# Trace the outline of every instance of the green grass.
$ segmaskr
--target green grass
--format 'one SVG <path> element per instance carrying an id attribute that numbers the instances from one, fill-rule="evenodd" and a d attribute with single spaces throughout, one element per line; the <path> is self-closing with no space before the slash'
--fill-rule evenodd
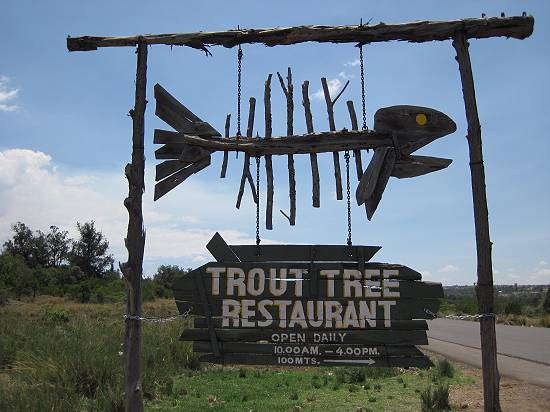
<path id="1" fill-rule="evenodd" d="M 161 324 L 145 324 L 143 328 L 143 360 L 144 370 L 143 385 L 147 411 L 219 410 L 224 411 L 290 411 L 297 407 L 301 410 L 317 410 L 354 411 L 360 406 L 363 410 L 390 411 L 420 411 L 420 394 L 435 382 L 452 386 L 471 382 L 454 366 L 454 374 L 442 373 L 448 366 L 433 368 L 429 371 L 389 369 L 347 368 L 310 368 L 292 369 L 257 367 L 219 367 L 204 365 L 201 370 L 189 344 L 178 340 L 181 330 L 189 325 L 188 320 Z M 122 318 L 124 306 L 120 304 L 76 304 L 57 298 L 41 299 L 34 303 L 11 302 L 8 306 L 0 307 L 0 411 L 123 411 L 124 363 L 120 355 L 124 326 Z M 153 316 L 164 316 L 175 312 L 174 301 L 165 300 L 145 304 L 144 313 Z"/>

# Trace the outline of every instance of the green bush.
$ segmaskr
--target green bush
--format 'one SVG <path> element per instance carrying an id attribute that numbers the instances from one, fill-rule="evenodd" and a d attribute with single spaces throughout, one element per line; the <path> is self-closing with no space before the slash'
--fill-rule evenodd
<path id="1" fill-rule="evenodd" d="M 421 407 L 421 412 L 439 412 L 443 411 L 450 410 L 449 397 L 449 387 L 446 385 L 439 385 L 434 388 L 428 387 L 420 393 Z"/>
<path id="2" fill-rule="evenodd" d="M 453 378 L 455 374 L 455 368 L 453 364 L 451 362 L 446 359 L 442 359 L 438 361 L 437 361 L 435 367 L 436 365 L 436 373 L 438 377 Z"/>

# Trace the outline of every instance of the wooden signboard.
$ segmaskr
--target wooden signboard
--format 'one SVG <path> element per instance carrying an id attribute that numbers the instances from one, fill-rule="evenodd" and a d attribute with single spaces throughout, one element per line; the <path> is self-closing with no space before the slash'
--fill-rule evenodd
<path id="1" fill-rule="evenodd" d="M 421 274 L 403 265 L 369 262 L 380 246 L 303 245 L 229 246 L 217 232 L 206 247 L 218 261 L 208 263 L 176 279 L 173 286 L 175 298 L 180 313 L 194 314 L 194 328 L 184 330 L 180 339 L 193 342 L 193 351 L 203 354 L 200 360 L 213 363 L 300 366 L 324 366 L 357 365 L 376 367 L 429 367 L 432 363 L 414 346 L 428 344 L 426 332 L 429 313 L 437 312 L 444 292 L 440 283 L 421 282 Z"/>

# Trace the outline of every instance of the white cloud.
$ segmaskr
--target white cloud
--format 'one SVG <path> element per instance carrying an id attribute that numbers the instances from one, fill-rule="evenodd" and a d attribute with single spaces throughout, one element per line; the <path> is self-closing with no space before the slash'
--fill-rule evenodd
<path id="1" fill-rule="evenodd" d="M 328 86 L 329 92 L 331 97 L 334 97 L 340 89 L 342 87 L 342 83 L 338 78 L 328 80 Z M 325 99 L 323 89 L 321 88 L 313 94 L 314 97 L 319 100 L 324 100 Z"/>
<path id="2" fill-rule="evenodd" d="M 22 221 L 34 230 L 48 231 L 50 224 L 69 231 L 71 237 L 76 237 L 76 222 L 95 221 L 98 229 L 103 232 L 110 243 L 110 249 L 117 261 L 124 261 L 127 256 L 123 241 L 126 234 L 128 217 L 123 201 L 127 193 L 127 183 L 123 173 L 108 173 L 67 170 L 60 166 L 55 166 L 51 156 L 43 152 L 23 149 L 11 149 L 0 152 L 0 245 L 12 235 L 10 226 L 18 221 Z M 162 202 L 152 202 L 152 192 L 147 191 L 144 196 L 143 210 L 146 229 L 145 273 L 151 274 L 158 264 L 196 265 L 212 259 L 205 247 L 217 229 L 229 244 L 254 244 L 255 240 L 251 225 L 242 225 L 243 221 L 249 222 L 252 210 L 252 205 L 243 204 L 241 211 L 234 219 L 227 220 L 223 217 L 234 211 L 235 195 L 229 187 L 227 192 L 217 191 L 190 179 L 174 193 L 166 196 Z M 250 227 L 250 234 L 234 228 L 239 226 Z M 269 239 L 262 239 L 262 244 L 275 243 Z M 149 183 L 152 179 L 148 175 L 145 180 Z M 153 168 L 148 168 L 149 172 L 153 173 Z M 185 201 L 193 198 L 193 202 Z"/>
<path id="3" fill-rule="evenodd" d="M 545 260 L 541 260 L 539 263 L 539 266 L 545 266 L 549 264 L 545 261 Z"/>
<path id="4" fill-rule="evenodd" d="M 0 75 L 0 111 L 9 112 L 14 112 L 20 108 L 16 105 L 8 104 L 9 101 L 17 97 L 19 90 L 10 88 L 7 84 L 8 84 L 10 80 L 8 77 Z"/>
<path id="5" fill-rule="evenodd" d="M 456 272 L 460 269 L 456 266 L 451 264 L 448 264 L 438 270 L 438 272 L 443 273 L 451 273 Z"/>
<path id="6" fill-rule="evenodd" d="M 430 272 L 432 271 L 426 270 L 421 269 L 417 271 L 422 274 L 423 278 L 429 278 L 427 279 L 433 278 L 433 274 Z"/>
<path id="7" fill-rule="evenodd" d="M 344 63 L 344 66 L 352 67 L 356 66 L 360 64 L 360 59 L 355 59 L 355 60 L 348 62 Z"/>
<path id="8" fill-rule="evenodd" d="M 345 80 L 349 80 L 355 78 L 355 76 L 351 74 L 346 73 L 345 71 L 341 71 L 338 75 L 340 77 Z"/>

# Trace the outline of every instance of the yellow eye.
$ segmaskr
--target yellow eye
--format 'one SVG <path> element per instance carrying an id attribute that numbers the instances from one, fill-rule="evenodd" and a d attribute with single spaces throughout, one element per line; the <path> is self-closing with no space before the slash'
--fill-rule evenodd
<path id="1" fill-rule="evenodd" d="M 428 119 L 426 115 L 422 113 L 418 113 L 415 118 L 417 124 L 422 126 L 426 124 Z"/>

